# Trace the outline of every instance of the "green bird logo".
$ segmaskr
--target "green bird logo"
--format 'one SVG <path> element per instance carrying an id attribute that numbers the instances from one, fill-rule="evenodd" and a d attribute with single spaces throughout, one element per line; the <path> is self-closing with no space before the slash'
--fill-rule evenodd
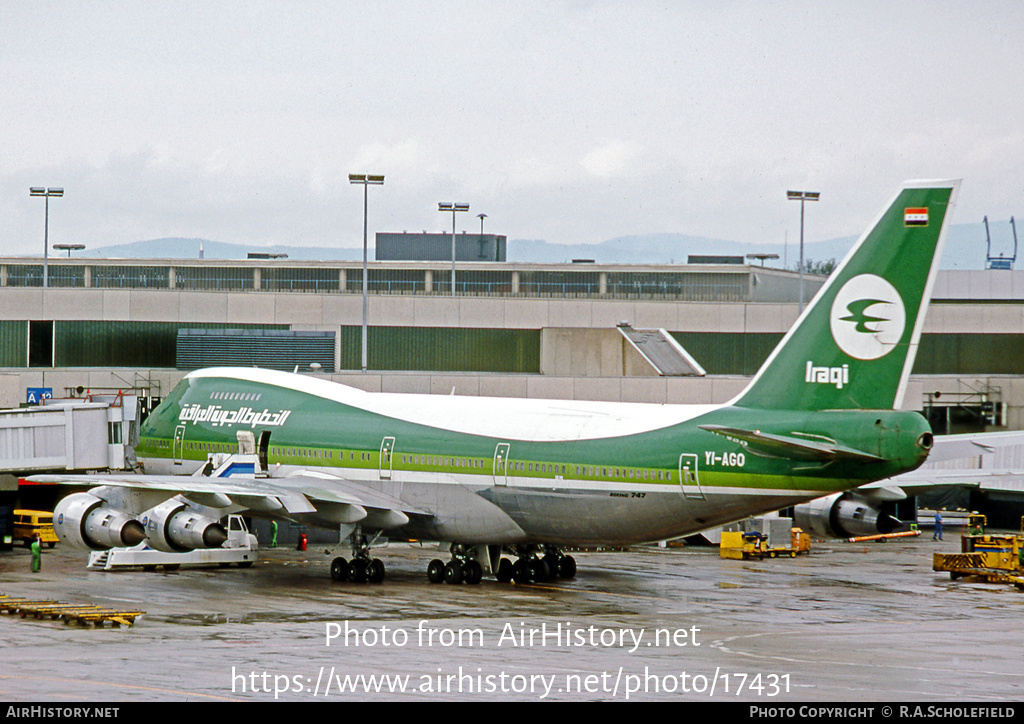
<path id="1" fill-rule="evenodd" d="M 876 304 L 885 303 L 884 300 L 872 299 L 862 299 L 850 303 L 847 307 L 850 316 L 842 317 L 842 321 L 848 321 L 854 323 L 856 332 L 870 334 L 876 334 L 882 331 L 880 328 L 871 328 L 866 325 L 873 323 L 886 322 L 891 321 L 888 318 L 873 316 L 866 313 L 866 309 Z"/>

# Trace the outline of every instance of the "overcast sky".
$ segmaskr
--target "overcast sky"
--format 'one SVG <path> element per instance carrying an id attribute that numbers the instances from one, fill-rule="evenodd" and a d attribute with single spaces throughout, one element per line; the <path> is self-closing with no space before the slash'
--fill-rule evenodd
<path id="1" fill-rule="evenodd" d="M 439 200 L 470 203 L 457 228 L 479 231 L 478 213 L 488 214 L 484 231 L 557 243 L 598 242 L 621 235 L 674 232 L 765 244 L 799 237 L 799 208 L 784 197 L 787 189 L 821 191 L 821 202 L 808 207 L 807 241 L 859 234 L 906 178 L 964 178 L 955 224 L 1024 215 L 1024 4 L 1017 2 L 529 2 L 284 2 L 18 2 L 0 1 L 0 130 L 0 254 L 42 254 L 43 200 L 29 197 L 30 185 L 63 186 L 66 196 L 50 202 L 50 242 L 97 246 L 164 237 L 195 237 L 260 246 L 274 244 L 360 246 L 363 190 L 348 183 L 348 173 L 384 174 L 385 186 L 370 189 L 370 231 L 450 230 L 451 216 L 437 211 Z"/>

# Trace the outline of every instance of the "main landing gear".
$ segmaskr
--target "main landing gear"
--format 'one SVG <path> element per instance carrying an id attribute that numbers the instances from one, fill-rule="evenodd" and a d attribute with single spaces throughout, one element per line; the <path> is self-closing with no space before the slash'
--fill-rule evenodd
<path id="1" fill-rule="evenodd" d="M 559 578 L 568 580 L 575 577 L 577 569 L 575 559 L 554 546 L 542 545 L 544 546 L 516 546 L 514 551 L 518 558 L 513 564 L 508 558 L 502 558 L 495 573 L 499 582 L 532 583 L 547 583 Z"/>
<path id="2" fill-rule="evenodd" d="M 514 582 L 519 584 L 534 583 L 546 583 L 559 578 L 568 580 L 575 577 L 577 569 L 575 559 L 554 546 L 542 545 L 521 545 L 513 548 L 510 552 L 517 557 L 516 561 L 500 556 L 500 550 L 489 551 L 491 566 L 497 580 L 502 583 Z M 477 584 L 482 580 L 483 570 L 477 559 L 477 548 L 458 545 L 452 545 L 452 560 L 447 563 L 439 559 L 432 560 L 428 566 L 427 575 L 430 582 L 456 584 L 460 583 Z"/>
<path id="3" fill-rule="evenodd" d="M 330 571 L 331 579 L 337 582 L 349 581 L 356 583 L 380 583 L 384 580 L 386 573 L 385 565 L 381 559 L 372 557 L 370 551 L 370 545 L 377 540 L 368 542 L 365 536 L 355 531 L 351 536 L 353 556 L 350 562 L 343 557 L 337 557 L 332 560 Z"/>
<path id="4" fill-rule="evenodd" d="M 428 580 L 432 583 L 446 583 L 453 584 L 466 583 L 472 585 L 479 584 L 483 577 L 483 567 L 476 558 L 477 551 L 475 547 L 467 547 L 459 545 L 451 546 L 452 558 L 447 564 L 439 559 L 432 560 L 428 565 L 427 572 Z"/>

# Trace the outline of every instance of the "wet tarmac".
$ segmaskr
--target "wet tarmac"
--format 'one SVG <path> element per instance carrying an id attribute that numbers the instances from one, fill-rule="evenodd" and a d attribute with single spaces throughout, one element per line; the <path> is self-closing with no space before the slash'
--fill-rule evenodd
<path id="1" fill-rule="evenodd" d="M 931 552 L 958 550 L 958 540 L 935 543 L 929 537 L 867 544 L 816 543 L 810 556 L 759 561 L 724 560 L 711 548 L 675 548 L 575 554 L 580 571 L 574 580 L 542 585 L 501 584 L 489 579 L 476 586 L 427 583 L 424 569 L 437 550 L 398 544 L 376 551 L 388 566 L 387 580 L 380 585 L 331 583 L 324 551 L 268 550 L 253 569 L 196 569 L 171 572 L 87 572 L 85 554 L 62 548 L 44 552 L 42 572 L 32 574 L 27 551 L 0 552 L 0 594 L 145 610 L 131 628 L 93 628 L 8 615 L 0 616 L 3 657 L 0 698 L 8 701 L 53 702 L 272 700 L 294 701 L 401 700 L 447 701 L 540 700 L 655 700 L 781 702 L 1008 702 L 1024 700 L 1024 593 L 1010 586 L 956 581 L 931 570 Z"/>

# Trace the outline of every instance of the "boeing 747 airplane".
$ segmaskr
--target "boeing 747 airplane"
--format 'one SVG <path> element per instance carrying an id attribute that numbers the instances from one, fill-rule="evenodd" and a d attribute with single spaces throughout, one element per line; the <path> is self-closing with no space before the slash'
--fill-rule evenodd
<path id="1" fill-rule="evenodd" d="M 922 415 L 899 410 L 915 356 L 958 181 L 906 183 L 825 284 L 743 392 L 727 404 L 694 406 L 368 393 L 316 377 L 250 368 L 205 369 L 189 373 L 144 423 L 136 452 L 146 475 L 40 476 L 36 479 L 97 486 L 65 497 L 55 508 L 55 528 L 63 541 L 93 550 L 147 542 L 159 550 L 180 551 L 219 545 L 225 537 L 219 519 L 230 513 L 279 518 L 334 529 L 351 547 L 351 557 L 335 557 L 330 568 L 333 579 L 381 581 L 386 568 L 371 550 L 380 539 L 443 541 L 451 559 L 430 561 L 428 576 L 433 582 L 479 582 L 485 573 L 520 582 L 574 577 L 577 565 L 564 547 L 631 544 L 669 539 L 847 490 L 913 470 L 926 460 L 934 440 Z M 234 453 L 241 437 L 250 439 L 255 452 L 243 478 L 229 475 L 242 465 Z M 216 476 L 201 474 L 224 462 Z"/>

